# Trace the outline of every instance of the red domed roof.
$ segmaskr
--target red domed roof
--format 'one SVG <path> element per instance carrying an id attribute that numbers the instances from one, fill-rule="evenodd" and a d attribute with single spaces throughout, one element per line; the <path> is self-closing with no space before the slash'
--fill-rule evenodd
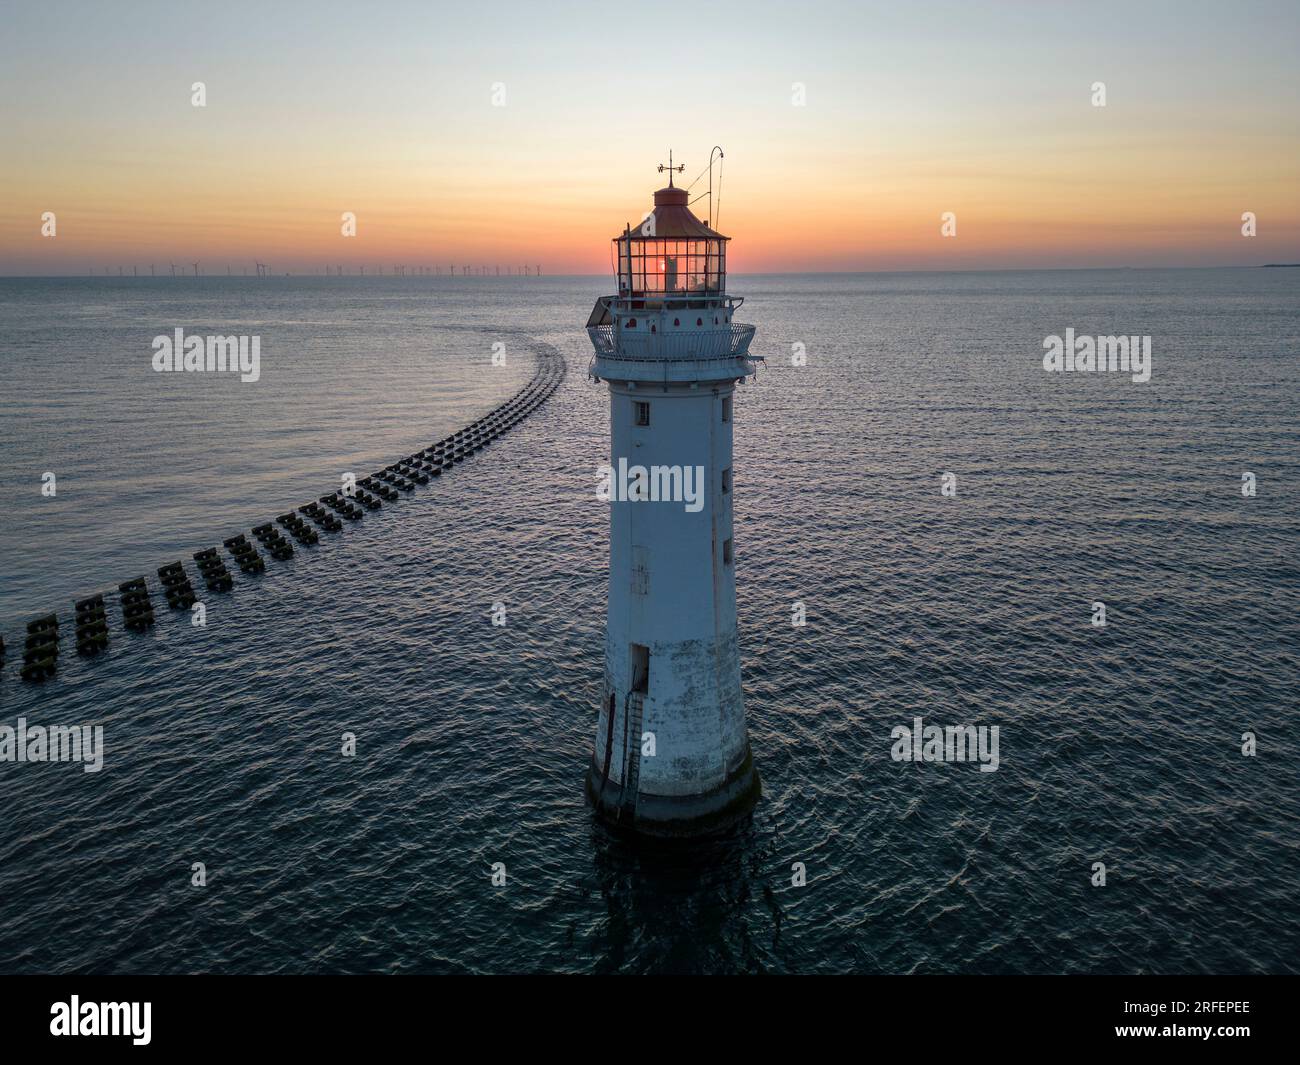
<path id="1" fill-rule="evenodd" d="M 689 202 L 689 195 L 687 190 L 670 186 L 657 190 L 654 194 L 654 205 L 659 206 L 687 206 Z"/>
<path id="2" fill-rule="evenodd" d="M 648 226 L 649 218 L 642 222 L 629 224 L 631 240 L 670 239 L 730 239 L 712 229 L 693 214 L 689 207 L 689 191 L 669 185 L 654 192 L 653 229 Z M 629 234 L 625 233 L 613 239 L 621 239 Z"/>

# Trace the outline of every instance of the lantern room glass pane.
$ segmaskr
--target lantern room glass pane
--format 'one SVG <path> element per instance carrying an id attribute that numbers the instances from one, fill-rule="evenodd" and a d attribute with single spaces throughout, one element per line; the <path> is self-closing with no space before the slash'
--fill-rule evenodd
<path id="1" fill-rule="evenodd" d="M 684 240 L 616 238 L 620 294 L 651 298 L 683 294 L 721 294 L 725 286 L 725 241 L 716 239 Z"/>

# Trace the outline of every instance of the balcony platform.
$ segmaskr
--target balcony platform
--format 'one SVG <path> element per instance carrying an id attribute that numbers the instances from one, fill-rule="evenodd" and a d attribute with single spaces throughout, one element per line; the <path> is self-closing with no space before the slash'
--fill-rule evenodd
<path id="1" fill-rule="evenodd" d="M 748 352 L 756 327 L 747 324 L 731 323 L 723 327 L 693 328 L 652 333 L 645 329 L 618 328 L 617 324 L 589 326 L 588 331 L 596 354 L 589 372 L 597 379 L 669 384 L 732 380 L 754 375 L 756 360 Z"/>

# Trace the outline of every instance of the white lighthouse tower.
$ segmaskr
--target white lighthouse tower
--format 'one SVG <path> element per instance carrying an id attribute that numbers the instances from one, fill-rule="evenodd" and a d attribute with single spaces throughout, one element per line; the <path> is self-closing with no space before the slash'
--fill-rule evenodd
<path id="1" fill-rule="evenodd" d="M 734 570 L 732 435 L 735 387 L 756 369 L 748 350 L 755 328 L 733 321 L 742 299 L 725 294 L 727 240 L 690 212 L 687 191 L 674 186 L 670 154 L 668 186 L 655 192 L 653 212 L 615 238 L 618 293 L 597 300 L 587 327 L 595 349 L 591 376 L 608 384 L 610 399 L 610 558 L 603 694 L 587 785 L 588 797 L 604 818 L 655 836 L 699 834 L 724 827 L 753 808 L 761 790 L 747 735 L 739 661 Z"/>

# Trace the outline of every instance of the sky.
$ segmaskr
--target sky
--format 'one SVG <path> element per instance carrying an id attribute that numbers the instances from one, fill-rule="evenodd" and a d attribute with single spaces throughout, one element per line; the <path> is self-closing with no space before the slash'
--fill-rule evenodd
<path id="1" fill-rule="evenodd" d="M 540 266 L 549 274 L 610 272 L 610 237 L 648 210 L 670 148 L 694 194 L 707 192 L 710 149 L 723 148 L 717 213 L 733 272 L 989 269 L 1245 265 L 1300 259 L 1300 2 L 804 2 L 716 4 L 289 2 L 64 3 L 56 0 L 0 0 L 0 275 L 82 274 L 199 261 L 201 273 L 241 272 L 260 260 L 281 273 L 367 266 Z M 1256 236 L 1242 236 L 1243 212 L 1255 214 Z M 343 236 L 343 212 L 356 215 L 356 236 Z M 207 105 L 193 106 L 193 83 L 203 82 Z M 44 213 L 54 213 L 55 236 L 42 236 Z M 955 236 L 942 235 L 945 213 L 955 216 Z"/>

